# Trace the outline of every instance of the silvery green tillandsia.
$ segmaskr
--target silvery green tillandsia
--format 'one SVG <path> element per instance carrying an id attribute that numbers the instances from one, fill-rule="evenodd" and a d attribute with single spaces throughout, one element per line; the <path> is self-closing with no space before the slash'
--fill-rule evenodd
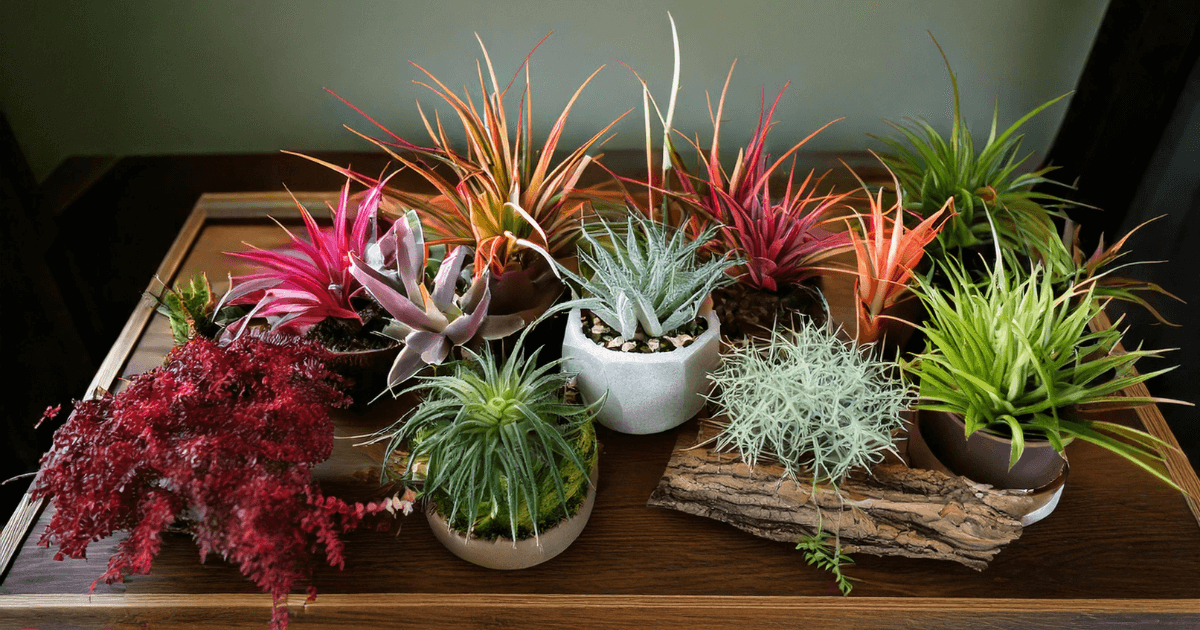
<path id="1" fill-rule="evenodd" d="M 601 219 L 585 228 L 579 252 L 580 273 L 576 273 L 560 265 L 556 265 L 582 296 L 558 306 L 556 310 L 576 307 L 589 309 L 623 337 L 632 338 L 639 328 L 649 337 L 663 336 L 696 319 L 710 293 L 716 288 L 732 283 L 734 279 L 725 272 L 744 261 L 731 257 L 718 257 L 702 263 L 697 261 L 697 252 L 715 233 L 716 227 L 707 229 L 693 241 L 685 232 L 630 213 L 622 227 Z"/>
<path id="2" fill-rule="evenodd" d="M 902 427 L 901 414 L 916 400 L 911 387 L 894 374 L 894 365 L 842 342 L 827 331 L 807 323 L 795 330 L 775 331 L 769 340 L 749 342 L 724 355 L 721 367 L 708 376 L 716 384 L 711 400 L 728 422 L 716 439 L 717 449 L 734 448 L 751 467 L 763 460 L 779 462 L 793 480 L 807 470 L 814 484 L 821 481 L 839 482 L 854 468 L 867 468 L 879 462 L 886 452 L 894 451 L 894 432 Z"/>
<path id="3" fill-rule="evenodd" d="M 750 467 L 766 459 L 783 465 L 785 476 L 796 480 L 806 470 L 814 486 L 821 481 L 832 483 L 834 491 L 852 469 L 867 468 L 880 462 L 886 452 L 895 452 L 895 432 L 902 427 L 901 415 L 915 400 L 913 389 L 896 374 L 895 366 L 840 340 L 826 330 L 807 323 L 795 330 L 775 331 L 769 340 L 748 342 L 726 355 L 720 368 L 708 376 L 716 384 L 711 399 L 725 426 L 715 439 L 717 450 L 733 448 Z M 841 568 L 853 563 L 841 550 L 839 533 L 835 530 L 830 541 L 819 522 L 814 533 L 800 539 L 797 548 L 804 551 L 808 562 L 831 572 L 844 595 L 853 587 Z"/>

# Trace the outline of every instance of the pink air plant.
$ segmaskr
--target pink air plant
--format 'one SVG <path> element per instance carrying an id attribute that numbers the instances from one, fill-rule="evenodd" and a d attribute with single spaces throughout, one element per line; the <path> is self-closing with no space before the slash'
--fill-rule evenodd
<path id="1" fill-rule="evenodd" d="M 360 319 L 350 300 L 362 287 L 351 271 L 351 254 L 364 255 L 367 248 L 375 240 L 377 215 L 385 179 L 369 189 L 360 203 L 352 227 L 347 229 L 350 191 L 348 181 L 333 212 L 333 227 L 331 231 L 322 231 L 310 213 L 297 202 L 308 236 L 307 242 L 284 227 L 291 239 L 290 251 L 258 249 L 246 252 L 226 252 L 231 255 L 253 262 L 266 270 L 233 279 L 231 288 L 221 302 L 231 304 L 254 304 L 233 334 L 238 336 L 252 317 L 266 318 L 272 330 L 302 333 L 326 318 Z"/>
<path id="2" fill-rule="evenodd" d="M 894 212 L 894 217 L 887 216 L 883 209 L 883 189 L 873 196 L 863 183 L 871 213 L 854 215 L 862 230 L 862 237 L 853 228 L 848 232 L 857 258 L 857 276 L 855 282 L 857 325 L 857 341 L 863 344 L 877 341 L 882 337 L 887 320 L 898 321 L 883 312 L 899 303 L 908 290 L 914 269 L 920 262 L 925 252 L 924 247 L 935 239 L 947 220 L 954 215 L 953 198 L 948 199 L 942 207 L 911 229 L 904 228 L 904 206 L 899 197 L 887 212 Z M 895 190 L 901 190 L 897 183 Z"/>

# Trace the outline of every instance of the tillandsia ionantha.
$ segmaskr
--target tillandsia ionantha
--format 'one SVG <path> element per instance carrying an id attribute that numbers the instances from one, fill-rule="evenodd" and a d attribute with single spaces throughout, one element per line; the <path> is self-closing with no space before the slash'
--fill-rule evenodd
<path id="1" fill-rule="evenodd" d="M 807 472 L 813 486 L 826 481 L 836 488 L 853 469 L 867 468 L 882 461 L 885 453 L 895 453 L 895 433 L 903 427 L 902 414 L 915 400 L 914 392 L 895 370 L 893 365 L 842 341 L 825 329 L 805 322 L 795 330 L 774 330 L 771 338 L 740 344 L 723 357 L 721 367 L 709 375 L 715 386 L 711 400 L 723 429 L 715 438 L 716 449 L 734 449 L 750 467 L 769 460 L 783 465 L 783 475 L 797 481 Z M 849 561 L 841 552 L 838 531 L 834 531 L 834 550 L 829 552 L 821 526 L 800 543 L 810 562 L 832 571 L 842 592 L 848 593 L 852 585 L 840 570 Z"/>
<path id="2" fill-rule="evenodd" d="M 242 258 L 263 267 L 264 271 L 232 279 L 231 287 L 218 306 L 246 304 L 254 305 L 234 331 L 232 325 L 227 330 L 229 335 L 239 335 L 254 317 L 266 317 L 272 331 L 304 333 L 327 318 L 362 321 L 352 301 L 362 287 L 351 273 L 351 256 L 363 254 L 375 241 L 377 233 L 377 213 L 386 179 L 370 188 L 360 202 L 352 226 L 348 225 L 350 197 L 350 180 L 342 189 L 337 206 L 333 211 L 333 229 L 327 232 L 320 229 L 312 215 L 297 201 L 308 236 L 307 242 L 279 224 L 289 235 L 294 252 L 258 249 L 246 252 L 226 252 L 232 256 Z"/>
<path id="3" fill-rule="evenodd" d="M 174 287 L 164 285 L 161 295 L 151 295 L 158 303 L 157 310 L 169 319 L 175 346 L 183 345 L 192 337 L 199 336 L 212 339 L 219 335 L 223 326 L 229 323 L 228 317 L 230 308 L 218 313 L 216 309 L 217 301 L 205 272 L 197 272 L 188 283 L 176 283 Z M 241 314 L 242 309 L 230 309 Z"/>
<path id="4" fill-rule="evenodd" d="M 426 271 L 429 260 L 422 227 L 417 212 L 410 210 L 396 221 L 375 247 L 367 248 L 367 261 L 350 254 L 350 273 L 391 317 L 380 334 L 405 344 L 389 371 L 387 383 L 390 391 L 410 378 L 426 365 L 437 365 L 446 360 L 452 349 L 485 340 L 501 338 L 518 330 L 525 322 L 518 316 L 489 315 L 488 309 L 491 299 L 490 270 L 472 280 L 465 292 L 459 293 L 460 273 L 471 252 L 466 246 L 456 246 L 439 264 L 431 289 L 426 286 Z"/>
<path id="5" fill-rule="evenodd" d="M 1087 326 L 1101 311 L 1094 282 L 1076 285 L 1063 292 L 1056 289 L 1051 275 L 1040 265 L 1031 265 L 1028 275 L 1015 273 L 1007 267 L 997 247 L 996 258 L 985 283 L 977 284 L 957 261 L 944 264 L 950 286 L 947 290 L 935 289 L 920 277 L 914 290 L 925 305 L 929 320 L 919 326 L 927 338 L 926 350 L 902 366 L 920 381 L 920 408 L 960 415 L 964 419 L 966 436 L 985 430 L 1011 439 L 1010 467 L 1015 465 L 1030 437 L 1044 438 L 1060 453 L 1073 438 L 1087 441 L 1120 455 L 1177 489 L 1163 466 L 1164 452 L 1172 447 L 1151 434 L 1111 422 L 1084 418 L 1070 410 L 1129 408 L 1159 402 L 1179 402 L 1160 398 L 1120 395 L 1121 390 L 1174 368 L 1139 374 L 1132 369 L 1139 358 L 1161 356 L 1155 351 L 1143 350 L 1119 351 L 1122 333 L 1116 326 L 1090 333 Z"/>
<path id="6" fill-rule="evenodd" d="M 698 262 L 698 251 L 715 232 L 715 227 L 709 228 L 694 241 L 683 231 L 643 217 L 636 213 L 629 213 L 621 226 L 601 218 L 584 232 L 579 251 L 579 274 L 559 264 L 558 271 L 566 276 L 579 296 L 555 307 L 555 311 L 576 307 L 590 310 L 625 339 L 632 339 L 640 329 L 647 337 L 662 337 L 695 320 L 699 316 L 712 290 L 734 281 L 725 271 L 742 260 L 728 255 L 715 257 L 705 262 Z"/>
<path id="7" fill-rule="evenodd" d="M 869 206 L 869 214 L 854 213 L 862 235 L 851 227 L 849 233 L 856 256 L 856 272 L 854 289 L 856 314 L 856 341 L 861 344 L 874 343 L 883 337 L 888 319 L 895 319 L 883 313 L 905 299 L 915 299 L 908 291 L 916 268 L 924 256 L 926 246 L 937 236 L 944 225 L 954 216 L 953 198 L 947 199 L 944 205 L 910 229 L 905 229 L 905 211 L 900 194 L 887 212 L 895 213 L 890 218 L 884 210 L 884 190 L 882 186 L 874 195 L 860 178 Z M 894 189 L 902 194 L 903 190 L 892 173 Z"/>
<path id="8" fill-rule="evenodd" d="M 564 399 L 564 390 L 572 375 L 560 371 L 561 358 L 538 368 L 536 354 L 526 355 L 518 342 L 517 349 L 500 362 L 485 344 L 482 354 L 467 350 L 465 360 L 455 364 L 453 373 L 419 377 L 419 382 L 406 391 L 425 392 L 424 400 L 410 414 L 375 435 L 372 442 L 386 441 L 388 458 L 407 443 L 409 450 L 404 476 L 406 483 L 422 486 L 420 496 L 430 500 L 447 521 L 470 536 L 485 538 L 508 536 L 513 541 L 536 535 L 578 511 L 590 486 L 590 474 L 599 454 L 592 419 L 603 400 L 586 407 Z"/>
<path id="9" fill-rule="evenodd" d="M 934 40 L 945 62 L 953 90 L 953 117 L 949 141 L 923 119 L 889 124 L 901 134 L 901 139 L 881 138 L 893 153 L 883 156 L 883 160 L 897 176 L 908 207 L 924 217 L 930 216 L 953 198 L 956 216 L 947 223 L 937 240 L 942 257 L 953 257 L 965 248 L 988 244 L 996 237 L 1003 247 L 1039 259 L 1063 255 L 1053 217 L 1066 217 L 1061 208 L 1079 204 L 1034 189 L 1041 184 L 1065 185 L 1045 177 L 1056 167 L 1047 167 L 1024 173 L 1021 168 L 1032 153 L 1020 157 L 1021 136 L 1017 133 L 1020 127 L 1039 113 L 1067 97 L 1070 93 L 1049 100 L 1023 116 L 1002 132 L 997 129 L 998 104 L 994 111 L 987 142 L 978 151 L 959 106 L 959 92 L 956 77 L 943 50 Z"/>
<path id="10" fill-rule="evenodd" d="M 469 141 L 465 154 L 454 149 L 438 116 L 432 125 L 422 109 L 421 116 L 433 145 L 424 148 L 401 138 L 365 114 L 387 137 L 375 138 L 360 134 L 432 184 L 440 194 L 431 200 L 389 187 L 385 194 L 416 210 L 437 239 L 430 242 L 474 247 L 474 274 L 477 278 L 489 269 L 496 276 L 543 264 L 539 249 L 556 258 L 571 255 L 590 200 L 575 187 L 584 171 L 596 158 L 588 154 L 623 115 L 610 123 L 555 164 L 553 159 L 572 107 L 603 65 L 583 82 L 554 123 L 542 147 L 533 143 L 534 127 L 529 54 L 506 87 L 500 88 L 488 51 L 478 36 L 485 63 L 477 70 L 483 100 L 477 105 L 468 92 L 460 97 L 428 71 L 413 63 L 434 85 L 415 80 L 443 100 L 457 116 Z M 513 116 L 505 110 L 504 98 L 523 69 L 525 77 L 514 124 Z M 362 182 L 374 185 L 376 179 L 333 165 L 325 164 Z M 439 166 L 448 167 L 452 176 L 447 178 Z M 488 70 L 490 92 L 482 69 Z"/>
<path id="11" fill-rule="evenodd" d="M 672 122 L 677 94 L 680 57 L 678 39 L 672 19 L 675 67 L 669 103 L 665 117 L 654 101 L 644 80 L 638 77 L 642 85 L 646 127 L 648 180 L 644 182 L 618 177 L 619 181 L 647 186 L 648 194 L 645 209 L 633 203 L 634 197 L 626 192 L 627 201 L 651 218 L 688 231 L 696 239 L 709 224 L 721 225 L 716 238 L 706 242 L 705 249 L 716 254 L 733 254 L 745 260 L 728 272 L 754 289 L 772 292 L 782 291 L 816 274 L 818 266 L 829 258 L 850 249 L 849 237 L 841 230 L 821 231 L 838 220 L 830 214 L 848 194 L 818 193 L 823 177 L 812 172 L 797 186 L 794 178 L 795 156 L 801 147 L 836 120 L 823 126 L 774 159 L 766 153 L 767 137 L 772 127 L 775 110 L 788 85 L 782 88 L 768 111 L 763 90 L 759 120 L 749 144 L 740 150 L 731 170 L 726 170 L 720 161 L 720 134 L 725 100 L 736 61 L 727 75 L 714 115 L 709 99 L 709 114 L 714 129 L 711 144 L 705 151 L 698 140 L 680 136 L 697 151 L 699 173 L 692 173 L 674 145 Z M 655 178 L 650 140 L 650 110 L 653 106 L 663 129 L 662 172 Z M 784 197 L 773 202 L 769 182 L 791 158 Z"/>

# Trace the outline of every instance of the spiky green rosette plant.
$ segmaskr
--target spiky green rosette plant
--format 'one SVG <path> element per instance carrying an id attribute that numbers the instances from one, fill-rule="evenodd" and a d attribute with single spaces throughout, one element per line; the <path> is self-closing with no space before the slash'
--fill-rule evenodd
<path id="1" fill-rule="evenodd" d="M 1137 375 L 1133 364 L 1142 357 L 1159 357 L 1156 352 L 1147 350 L 1117 351 L 1122 334 L 1116 327 L 1089 333 L 1087 324 L 1099 314 L 1103 306 L 1094 298 L 1095 283 L 1078 284 L 1065 293 L 1055 290 L 1051 276 L 1039 265 L 1033 265 L 1027 275 L 1012 272 L 998 254 L 985 283 L 977 286 L 959 262 L 943 265 L 950 285 L 947 290 L 936 289 L 920 278 L 914 290 L 925 306 L 929 319 L 919 327 L 927 337 L 927 349 L 903 366 L 920 380 L 920 408 L 961 415 L 967 436 L 983 430 L 1011 438 L 1010 468 L 1016 464 L 1030 438 L 1045 438 L 1060 453 L 1071 440 L 1078 438 L 1095 444 L 1126 458 L 1175 488 L 1162 463 L 1165 450 L 1171 447 L 1157 437 L 1122 425 L 1078 417 L 1069 408 L 1129 408 L 1168 400 L 1120 395 L 1121 390 L 1174 368 Z"/>
<path id="2" fill-rule="evenodd" d="M 740 259 L 730 256 L 715 257 L 706 262 L 698 262 L 698 251 L 715 233 L 716 227 L 710 227 L 693 240 L 684 232 L 630 212 L 621 226 L 602 219 L 584 232 L 579 254 L 580 273 L 576 273 L 559 264 L 557 269 L 568 278 L 581 297 L 557 306 L 556 310 L 577 307 L 590 310 L 624 338 L 631 339 L 639 329 L 651 338 L 663 336 L 696 319 L 711 292 L 734 281 L 725 271 L 741 263 Z"/>
<path id="3" fill-rule="evenodd" d="M 901 138 L 880 138 L 893 152 L 881 158 L 898 177 L 908 207 L 926 218 L 939 210 L 952 198 L 957 215 L 948 221 L 937 241 L 944 257 L 956 256 L 963 249 L 992 242 L 994 222 L 996 237 L 1004 248 L 1020 252 L 1037 259 L 1062 258 L 1065 252 L 1058 242 L 1058 232 L 1052 217 L 1066 217 L 1061 208 L 1075 204 L 1065 199 L 1033 190 L 1040 184 L 1060 184 L 1046 177 L 1055 167 L 1048 167 L 1024 173 L 1020 169 L 1032 153 L 1021 156 L 1020 147 L 1023 136 L 1017 133 L 1021 126 L 1042 111 L 1065 98 L 1068 94 L 1049 100 L 1023 116 L 1003 131 L 997 129 L 998 104 L 995 110 L 986 144 L 978 149 L 959 108 L 959 93 L 955 75 L 944 52 L 938 45 L 950 77 L 953 93 L 953 119 L 948 140 L 924 120 L 911 120 L 901 124 L 888 123 L 901 134 Z"/>
<path id="4" fill-rule="evenodd" d="M 447 521 L 470 536 L 489 538 L 508 535 L 513 541 L 536 535 L 578 511 L 589 488 L 590 473 L 598 454 L 592 419 L 597 405 L 583 406 L 565 401 L 563 390 L 572 376 L 559 371 L 561 360 L 537 368 L 535 352 L 527 357 L 520 348 L 499 364 L 486 345 L 481 355 L 467 350 L 465 360 L 455 364 L 454 373 L 424 377 L 408 391 L 423 392 L 425 400 L 409 415 L 376 435 L 375 441 L 387 440 L 388 457 L 409 443 L 405 480 L 422 485 L 421 496 L 431 501 Z"/>
<path id="5" fill-rule="evenodd" d="M 785 476 L 798 481 L 802 473 L 810 475 L 812 485 L 828 481 L 835 489 L 851 470 L 879 464 L 886 452 L 895 452 L 894 433 L 902 427 L 901 415 L 915 399 L 911 388 L 899 378 L 894 366 L 837 339 L 824 329 L 806 323 L 795 330 L 775 331 L 770 339 L 735 346 L 731 353 L 724 355 L 721 367 L 708 376 L 716 385 L 711 399 L 724 427 L 714 440 L 716 449 L 734 449 L 750 467 L 766 460 L 782 464 Z M 850 561 L 840 550 L 840 541 L 835 530 L 833 550 L 829 550 L 823 528 L 819 525 L 813 535 L 801 540 L 798 548 L 805 551 L 809 562 L 831 571 L 844 594 L 852 587 L 840 569 Z"/>

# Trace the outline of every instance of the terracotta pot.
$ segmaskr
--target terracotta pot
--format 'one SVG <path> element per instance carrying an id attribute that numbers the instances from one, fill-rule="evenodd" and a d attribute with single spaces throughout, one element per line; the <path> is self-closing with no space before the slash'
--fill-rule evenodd
<path id="1" fill-rule="evenodd" d="M 500 570 L 514 570 L 528 568 L 552 559 L 567 549 L 581 533 L 590 517 L 595 501 L 599 470 L 598 459 L 590 474 L 591 481 L 586 498 L 576 514 L 559 524 L 539 534 L 538 538 L 530 537 L 515 541 L 502 537 L 495 540 L 471 538 L 451 528 L 445 519 L 432 508 L 432 503 L 427 504 L 426 516 L 433 533 L 446 548 L 459 558 L 483 567 Z"/>
<path id="2" fill-rule="evenodd" d="M 918 425 L 921 436 L 932 454 L 951 471 L 975 481 L 1003 489 L 1037 489 L 1050 485 L 1061 476 L 1066 465 L 1066 459 L 1052 447 L 1049 441 L 1042 439 L 1026 439 L 1022 456 L 1012 468 L 1008 467 L 1011 451 L 1011 440 L 980 430 L 965 438 L 965 423 L 959 415 L 933 411 L 921 411 L 918 415 Z"/>
<path id="3" fill-rule="evenodd" d="M 611 429 L 626 434 L 651 434 L 669 430 L 688 420 L 703 408 L 710 384 L 706 374 L 719 365 L 720 335 L 720 321 L 714 312 L 707 312 L 708 329 L 690 345 L 667 352 L 645 353 L 626 353 L 604 347 L 583 335 L 580 312 L 577 308 L 570 311 L 563 342 L 564 371 L 577 373 L 577 387 L 585 402 L 590 403 L 600 399 L 607 391 L 607 398 L 597 417 L 598 422 Z"/>

